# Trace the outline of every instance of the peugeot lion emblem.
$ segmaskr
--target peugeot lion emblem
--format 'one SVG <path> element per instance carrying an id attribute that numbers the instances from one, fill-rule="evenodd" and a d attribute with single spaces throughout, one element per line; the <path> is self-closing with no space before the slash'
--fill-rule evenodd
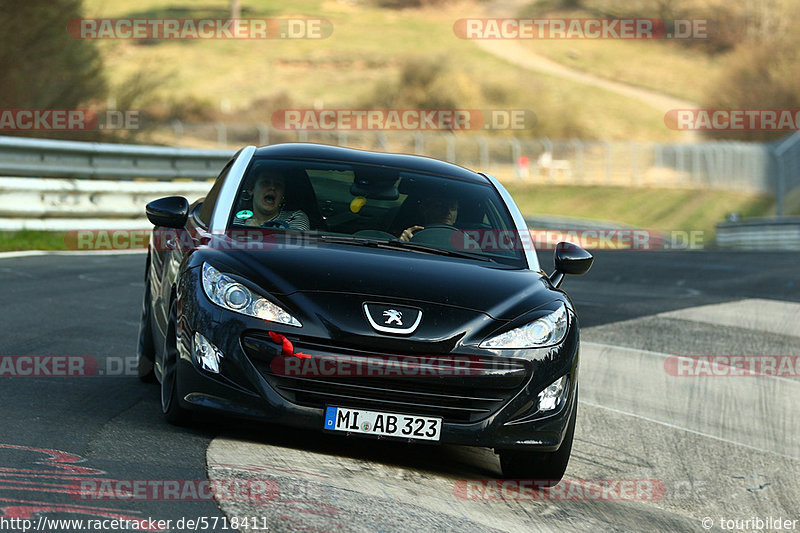
<path id="1" fill-rule="evenodd" d="M 420 323 L 422 318 L 422 309 L 415 307 L 406 306 L 389 303 L 367 302 L 363 302 L 363 308 L 364 314 L 371 327 L 378 332 L 396 335 L 407 335 L 412 333 L 416 330 Z"/>
<path id="2" fill-rule="evenodd" d="M 383 312 L 383 316 L 387 317 L 384 323 L 388 325 L 394 323 L 399 326 L 403 326 L 402 319 L 402 312 L 398 311 L 394 309 L 390 309 Z"/>

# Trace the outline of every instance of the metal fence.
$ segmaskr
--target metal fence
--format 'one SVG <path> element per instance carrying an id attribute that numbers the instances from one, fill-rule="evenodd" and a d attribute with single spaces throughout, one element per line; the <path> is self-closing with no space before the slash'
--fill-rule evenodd
<path id="1" fill-rule="evenodd" d="M 237 147 L 249 144 L 265 145 L 283 142 L 305 141 L 367 149 L 413 153 L 434 157 L 493 174 L 503 181 L 520 180 L 542 184 L 605 185 L 709 188 L 777 194 L 779 213 L 782 209 L 784 193 L 800 186 L 800 132 L 778 143 L 711 142 L 694 144 L 673 144 L 607 141 L 524 139 L 508 136 L 491 136 L 464 132 L 350 131 L 327 132 L 278 130 L 265 125 L 186 124 L 174 121 L 167 132 L 161 130 L 158 140 L 176 145 L 213 146 L 218 149 L 177 148 L 0 137 L 0 175 L 109 178 L 206 179 L 215 175 Z"/>
<path id="2" fill-rule="evenodd" d="M 176 144 L 203 141 L 227 148 L 250 144 L 266 145 L 282 142 L 314 142 L 359 148 L 416 153 L 450 161 L 460 165 L 491 173 L 503 180 L 513 179 L 556 184 L 691 187 L 770 193 L 787 191 L 800 186 L 800 136 L 796 134 L 780 143 L 753 143 L 724 141 L 687 144 L 646 143 L 638 142 L 531 139 L 475 134 L 464 132 L 453 133 L 445 132 L 294 131 L 278 130 L 266 125 L 187 124 L 174 121 L 171 132 Z"/>
<path id="3" fill-rule="evenodd" d="M 776 214 L 781 217 L 784 213 L 784 197 L 786 193 L 800 186 L 800 132 L 799 132 L 772 147 L 774 169 L 772 173 L 775 177 L 776 203 Z"/>

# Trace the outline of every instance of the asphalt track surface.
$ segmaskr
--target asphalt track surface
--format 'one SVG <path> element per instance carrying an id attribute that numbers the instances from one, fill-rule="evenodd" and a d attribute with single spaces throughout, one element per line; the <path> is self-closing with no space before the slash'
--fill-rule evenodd
<path id="1" fill-rule="evenodd" d="M 335 436 L 218 418 L 200 418 L 192 428 L 174 428 L 160 418 L 158 386 L 143 384 L 124 366 L 135 358 L 144 254 L 80 255 L 46 254 L 0 255 L 3 302 L 0 355 L 6 374 L 30 368 L 11 356 L 39 356 L 41 375 L 60 356 L 80 358 L 89 375 L 0 377 L 0 531 L 22 531 L 10 518 L 38 518 L 98 520 L 115 518 L 171 520 L 169 531 L 189 531 L 185 521 L 205 517 L 209 525 L 198 531 L 228 531 L 235 516 L 241 531 L 423 531 L 705 531 L 703 520 L 714 530 L 778 531 L 765 520 L 798 520 L 787 531 L 800 530 L 800 380 L 789 372 L 781 376 L 673 376 L 666 370 L 678 355 L 800 356 L 800 253 L 658 252 L 596 252 L 596 264 L 585 278 L 567 278 L 565 286 L 577 306 L 582 326 L 581 400 L 572 457 L 560 492 L 531 492 L 494 484 L 500 465 L 491 450 L 446 446 L 414 445 Z M 260 494 L 226 493 L 232 479 Z M 202 491 L 209 479 L 221 489 L 217 502 Z M 78 531 L 77 526 L 45 526 L 40 531 Z M 546 270 L 553 264 L 548 254 L 540 254 Z M 163 494 L 178 483 L 182 494 Z"/>

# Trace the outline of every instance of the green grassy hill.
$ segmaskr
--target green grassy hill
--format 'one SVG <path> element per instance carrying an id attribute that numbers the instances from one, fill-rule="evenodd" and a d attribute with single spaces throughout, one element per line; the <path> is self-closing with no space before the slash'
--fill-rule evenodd
<path id="1" fill-rule="evenodd" d="M 537 128 L 523 133 L 532 137 L 625 139 L 667 141 L 680 139 L 680 134 L 665 127 L 662 113 L 635 99 L 554 76 L 523 69 L 485 51 L 474 41 L 457 38 L 452 27 L 458 18 L 484 16 L 485 3 L 474 1 L 445 3 L 417 9 L 390 9 L 368 2 L 305 0 L 287 5 L 271 0 L 243 0 L 244 18 L 301 16 L 326 18 L 333 26 L 333 33 L 327 39 L 162 41 L 142 43 L 130 40 L 100 41 L 112 88 L 112 98 L 122 102 L 132 86 L 153 83 L 154 89 L 132 103 L 162 117 L 195 118 L 208 121 L 268 123 L 273 109 L 284 107 L 364 108 L 385 106 L 385 94 L 401 95 L 396 105 L 425 107 L 433 93 L 446 97 L 462 109 L 532 109 L 540 119 Z M 575 42 L 548 42 L 541 51 L 561 60 L 565 49 L 580 49 L 572 65 L 623 80 L 662 89 L 667 93 L 693 97 L 699 86 L 693 73 L 707 70 L 709 61 L 685 53 L 676 58 L 669 48 L 642 46 L 655 43 Z M 191 18 L 228 16 L 228 1 L 216 0 L 169 9 L 159 1 L 85 0 L 86 17 Z M 424 57 L 439 67 L 435 84 L 423 96 L 404 93 L 399 80 L 405 65 Z M 669 70 L 688 73 L 665 82 L 669 75 L 642 74 L 641 63 L 648 63 L 655 72 L 664 61 Z M 610 50 L 624 46 L 624 53 Z"/>

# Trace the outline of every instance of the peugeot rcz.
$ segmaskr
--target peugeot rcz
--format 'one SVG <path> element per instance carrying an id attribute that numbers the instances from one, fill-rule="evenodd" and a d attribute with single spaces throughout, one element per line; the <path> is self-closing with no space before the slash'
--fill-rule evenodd
<path id="1" fill-rule="evenodd" d="M 147 217 L 155 225 L 148 250 L 138 352 L 140 378 L 160 382 L 162 412 L 171 423 L 186 423 L 193 411 L 217 412 L 340 435 L 489 447 L 498 452 L 504 476 L 558 482 L 564 474 L 571 450 L 578 403 L 579 327 L 574 305 L 560 286 L 565 274 L 585 274 L 592 265 L 592 255 L 577 246 L 561 242 L 554 251 L 554 270 L 548 275 L 541 269 L 525 221 L 507 190 L 494 177 L 430 158 L 301 143 L 242 148 L 226 165 L 205 198 L 191 203 L 183 197 L 165 197 L 147 204 Z"/>

